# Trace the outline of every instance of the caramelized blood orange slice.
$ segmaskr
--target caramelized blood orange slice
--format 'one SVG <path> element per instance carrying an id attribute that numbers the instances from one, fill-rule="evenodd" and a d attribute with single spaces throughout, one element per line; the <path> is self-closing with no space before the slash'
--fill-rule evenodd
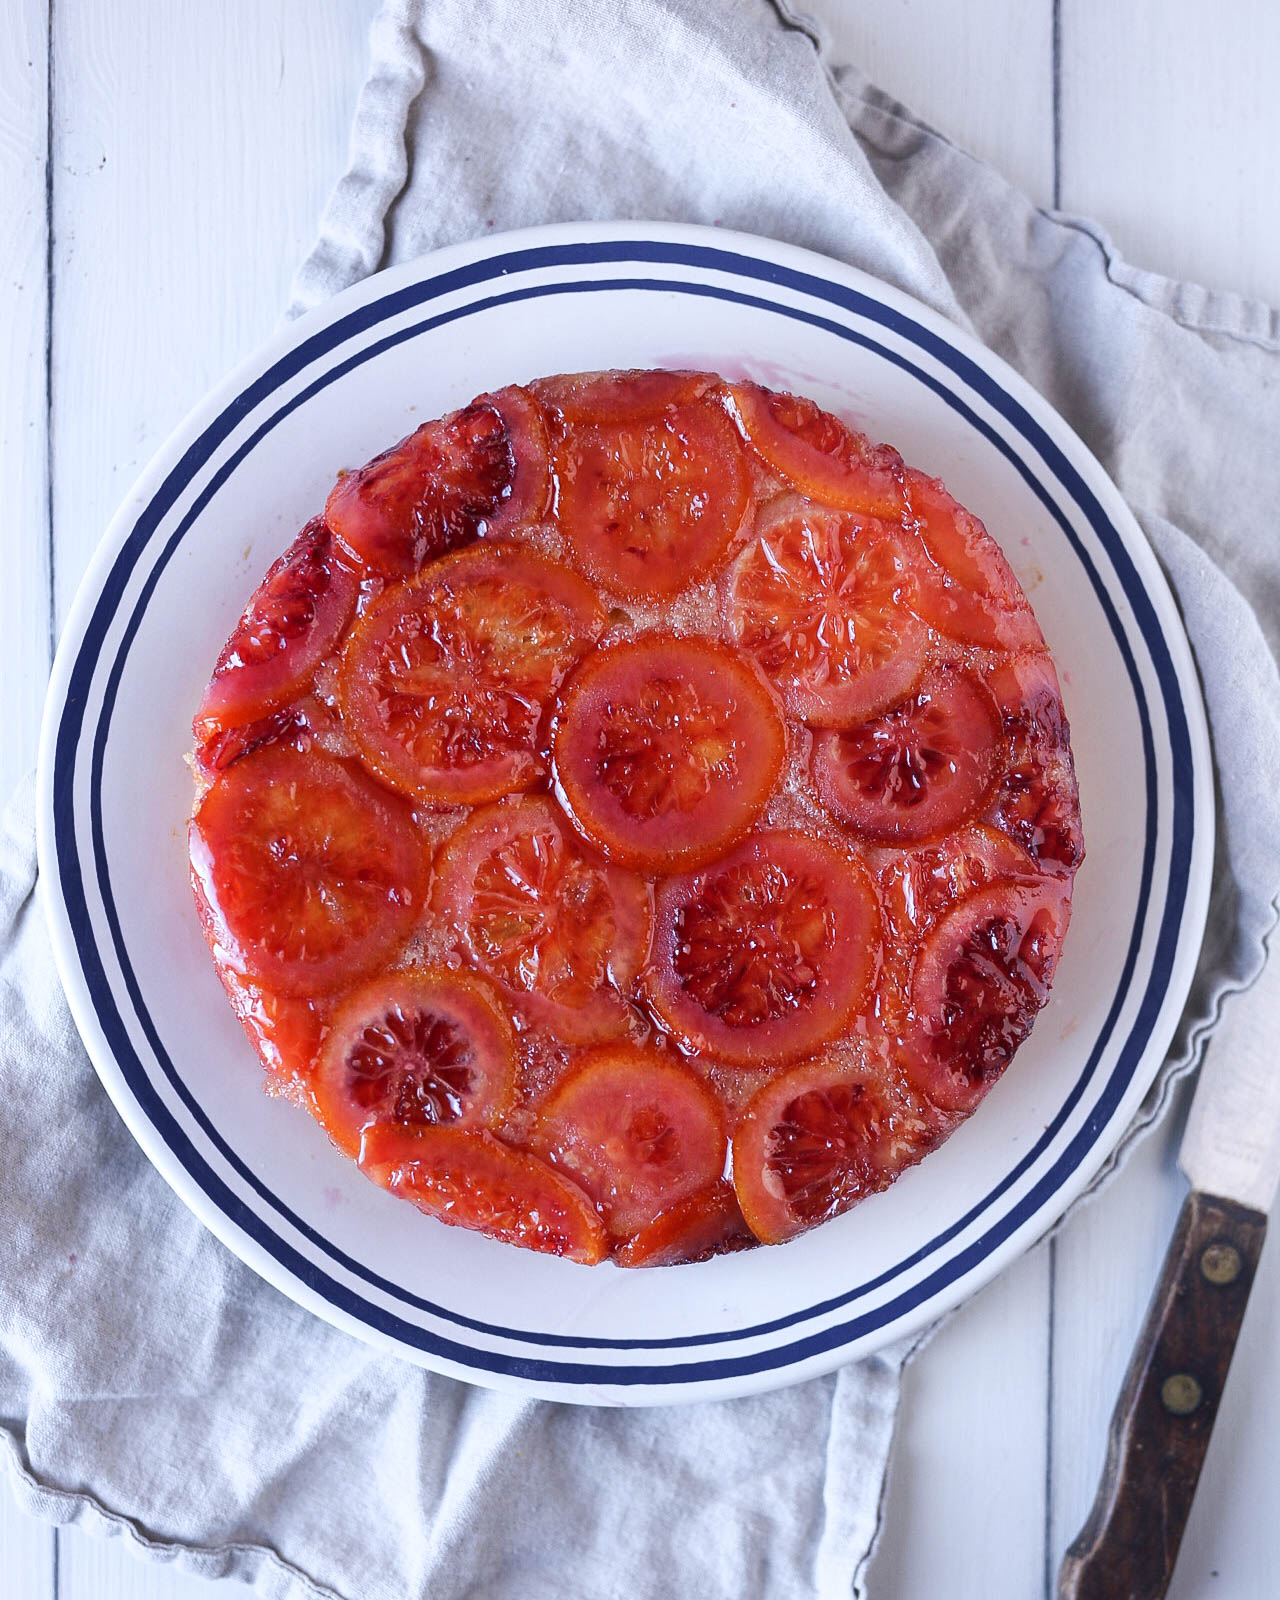
<path id="1" fill-rule="evenodd" d="M 571 1181 L 528 1152 L 505 1145 L 486 1132 L 422 1125 L 407 1128 L 376 1121 L 364 1135 L 359 1163 L 372 1180 L 441 1222 L 471 1229 L 498 1240 L 588 1264 L 596 1264 L 607 1255 L 608 1239 L 604 1225 L 585 1194 Z"/>
<path id="2" fill-rule="evenodd" d="M 700 398 L 714 386 L 715 380 L 705 373 L 648 369 L 561 374 L 536 380 L 528 387 L 545 406 L 557 414 L 561 425 L 602 424 L 612 425 L 647 419 L 668 406 L 682 405 Z"/>
<path id="3" fill-rule="evenodd" d="M 210 782 L 229 767 L 249 754 L 272 745 L 283 745 L 302 753 L 318 748 L 337 754 L 350 754 L 350 744 L 343 733 L 336 713 L 315 693 L 307 693 L 286 706 L 254 721 L 207 733 L 196 749 L 194 759 L 200 775 Z"/>
<path id="4" fill-rule="evenodd" d="M 219 976 L 236 1015 L 275 1088 L 292 1098 L 310 1103 L 310 1085 L 325 1026 L 326 1002 L 275 992 L 249 976 L 239 973 L 224 963 L 218 963 Z"/>
<path id="5" fill-rule="evenodd" d="M 357 623 L 342 656 L 338 693 L 343 720 L 367 766 L 386 783 L 421 800 L 439 803 L 474 803 L 532 786 L 544 775 L 545 722 L 552 696 L 569 668 L 600 632 L 605 618 L 593 590 L 569 569 L 515 545 L 483 545 L 440 559 L 410 582 L 385 591 Z"/>
<path id="6" fill-rule="evenodd" d="M 886 921 L 885 958 L 877 988 L 877 1011 L 888 1032 L 896 1036 L 904 1030 L 910 1009 L 910 983 L 915 954 L 922 936 L 960 900 L 976 890 L 1006 880 L 1033 882 L 1039 874 L 1035 862 L 1007 835 L 994 827 L 978 824 L 958 830 L 933 843 L 899 853 L 882 868 L 878 880 Z"/>
<path id="7" fill-rule="evenodd" d="M 916 1024 L 906 1043 L 905 1067 L 911 1081 L 938 1106 L 951 1111 L 970 1112 L 999 1077 L 1028 1034 L 1047 997 L 1069 918 L 1069 902 L 1053 885 L 997 883 L 966 897 L 940 920 L 923 943 L 916 960 L 911 992 Z"/>
<path id="8" fill-rule="evenodd" d="M 323 519 L 314 519 L 267 572 L 222 651 L 193 723 L 197 740 L 203 742 L 223 730 L 264 717 L 300 695 L 340 639 L 354 608 L 358 585 L 355 573 L 340 560 Z"/>
<path id="9" fill-rule="evenodd" d="M 1059 876 L 1073 875 L 1084 859 L 1078 792 L 1067 724 L 1053 664 L 1045 654 L 1008 659 L 990 670 L 986 677 L 1000 708 L 1010 753 L 1006 774 L 996 789 L 989 813 L 990 819 L 1019 842 L 1044 872 Z"/>
<path id="10" fill-rule="evenodd" d="M 819 793 L 837 817 L 865 837 L 883 843 L 912 843 L 934 838 L 958 826 L 981 808 L 996 778 L 1005 749 L 1000 720 L 990 693 L 970 674 L 945 667 L 928 674 L 910 695 L 877 717 L 843 731 L 829 730 L 819 733 L 814 744 L 813 774 Z"/>
<path id="11" fill-rule="evenodd" d="M 542 796 L 508 800 L 474 812 L 444 845 L 437 863 L 433 900 L 436 911 L 457 931 L 472 959 L 522 1005 L 527 1013 L 568 1043 L 590 1043 L 618 1037 L 632 1026 L 632 1014 L 625 996 L 646 956 L 650 920 L 649 892 L 641 880 L 588 854 L 553 801 Z"/>
<path id="12" fill-rule="evenodd" d="M 542 1107 L 532 1144 L 558 1168 L 573 1177 L 597 1204 L 614 1236 L 626 1237 L 653 1220 L 664 1207 L 688 1197 L 722 1175 L 728 1150 L 722 1114 L 713 1093 L 689 1068 L 659 1051 L 623 1045 L 603 1047 L 589 1053 L 559 1084 Z"/>
<path id="13" fill-rule="evenodd" d="M 848 726 L 878 712 L 908 693 L 926 667 L 927 629 L 906 605 L 914 585 L 912 554 L 900 531 L 883 522 L 817 508 L 788 497 L 762 516 L 756 539 L 735 559 L 727 588 L 725 623 L 732 639 L 756 658 L 795 715 L 817 726 Z"/>
<path id="14" fill-rule="evenodd" d="M 787 830 L 751 835 L 728 856 L 702 871 L 665 881 L 656 895 L 653 956 L 644 981 L 649 1002 L 669 1029 L 687 1046 L 737 1066 L 772 1065 L 796 1060 L 837 1035 L 862 1004 L 880 959 L 880 918 L 877 897 L 866 872 L 855 860 L 820 841 Z"/>
<path id="15" fill-rule="evenodd" d="M 206 733 L 196 748 L 195 761 L 200 773 L 210 781 L 237 761 L 268 745 L 285 744 L 302 751 L 310 747 L 310 729 L 307 715 L 301 704 L 295 703 L 253 721 Z"/>
<path id="16" fill-rule="evenodd" d="M 424 562 L 470 542 L 513 492 L 516 462 L 506 421 L 495 405 L 479 402 L 425 425 L 364 466 L 341 476 L 327 499 L 325 516 L 329 526 L 353 557 L 371 571 L 387 577 L 404 577 L 415 573 Z"/>
<path id="17" fill-rule="evenodd" d="M 756 821 L 777 781 L 786 751 L 786 728 L 771 690 L 755 666 L 736 652 L 705 640 L 654 635 L 599 651 L 578 668 L 564 694 L 554 744 L 556 780 L 575 826 L 610 859 L 643 871 L 667 873 L 700 865 L 725 852 Z"/>
<path id="18" fill-rule="evenodd" d="M 559 518 L 573 561 L 584 573 L 610 591 L 625 596 L 670 596 L 716 567 L 744 523 L 750 502 L 750 480 L 740 439 L 724 411 L 710 400 L 660 406 L 624 420 L 581 422 L 559 431 L 552 448 L 559 489 Z"/>
<path id="19" fill-rule="evenodd" d="M 552 493 L 547 427 L 541 408 L 529 390 L 518 386 L 510 386 L 479 397 L 475 405 L 490 408 L 498 414 L 505 428 L 512 466 L 512 474 L 506 489 L 501 492 L 493 510 L 486 514 L 481 530 L 485 538 L 492 540 L 506 536 L 524 526 L 541 521 L 549 511 Z"/>
<path id="20" fill-rule="evenodd" d="M 804 397 L 784 392 L 774 392 L 748 382 L 730 386 L 731 401 L 748 439 L 769 466 L 802 493 L 832 507 L 896 521 L 904 508 L 903 465 L 898 453 L 886 445 L 877 445 Z"/>
<path id="21" fill-rule="evenodd" d="M 892 921 L 909 939 L 920 936 L 961 898 L 996 881 L 1009 879 L 1031 881 L 1038 876 L 1037 866 L 1025 850 L 1003 832 L 983 823 L 960 829 L 935 842 L 904 851 L 890 862 L 880 876 L 882 900 Z"/>
<path id="22" fill-rule="evenodd" d="M 868 1195 L 884 1189 L 907 1167 L 923 1157 L 939 1137 L 930 1121 L 894 1106 L 876 1064 L 822 1060 L 801 1065 L 770 1080 L 751 1101 L 733 1137 L 733 1177 L 743 1215 L 758 1240 L 777 1244 L 847 1210 Z"/>
<path id="23" fill-rule="evenodd" d="M 516 1047 L 509 1020 L 491 987 L 478 977 L 446 970 L 414 968 L 375 978 L 344 999 L 333 1017 L 315 1075 L 314 1094 L 319 1118 L 334 1141 L 349 1155 L 358 1155 L 363 1131 L 376 1121 L 406 1127 L 421 1125 L 493 1126 L 512 1101 Z"/>
<path id="24" fill-rule="evenodd" d="M 427 867 L 424 848 L 403 803 L 339 760 L 317 753 L 305 755 L 284 747 L 268 747 L 237 762 L 210 787 L 190 823 L 190 848 L 193 882 L 206 935 L 220 963 L 255 976 L 276 991 L 314 996 L 333 992 L 373 972 L 404 944 L 424 907 Z"/>
<path id="25" fill-rule="evenodd" d="M 614 1256 L 621 1267 L 670 1266 L 705 1261 L 711 1257 L 745 1248 L 756 1241 L 743 1219 L 733 1187 L 723 1179 L 666 1209 L 618 1248 Z"/>
<path id="26" fill-rule="evenodd" d="M 1003 554 L 980 521 L 958 504 L 946 491 L 941 482 L 909 469 L 905 481 L 910 508 L 907 517 L 913 523 L 931 559 L 921 567 L 910 603 L 919 615 L 942 633 L 967 643 L 1002 650 L 1043 650 L 1043 637 L 1022 591 Z"/>

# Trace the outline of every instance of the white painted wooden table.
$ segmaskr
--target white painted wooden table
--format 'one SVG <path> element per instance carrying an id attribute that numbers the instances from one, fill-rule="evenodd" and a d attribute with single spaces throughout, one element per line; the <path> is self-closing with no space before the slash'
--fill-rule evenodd
<path id="1" fill-rule="evenodd" d="M 4 0 L 0 23 L 0 475 L 5 490 L 0 598 L 0 792 L 31 763 L 49 651 L 93 545 L 135 474 L 186 408 L 271 331 L 332 179 L 341 169 L 374 0 L 229 0 L 201 6 L 146 0 Z M 1041 203 L 1098 217 L 1138 265 L 1280 301 L 1280 9 L 1268 0 L 964 0 L 810 0 L 845 55 L 973 153 L 994 163 Z M 1107 1195 L 953 1318 L 910 1371 L 872 1584 L 877 1600 L 1050 1600 L 1058 1561 L 1093 1497 L 1111 1405 L 1184 1189 L 1174 1164 L 1178 1116 L 1136 1154 Z M 1176 1600 L 1275 1600 L 1280 1576 L 1280 1246 L 1267 1250 L 1172 1591 Z M 234 1600 L 240 1586 L 210 1584 L 132 1560 L 126 1549 L 27 1520 L 0 1487 L 0 1600 Z"/>

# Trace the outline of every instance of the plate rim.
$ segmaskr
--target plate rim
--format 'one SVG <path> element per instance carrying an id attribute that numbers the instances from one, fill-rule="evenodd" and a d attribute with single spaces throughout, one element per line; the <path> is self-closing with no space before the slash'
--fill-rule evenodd
<path id="1" fill-rule="evenodd" d="M 195 1215 L 258 1274 L 329 1322 L 409 1360 L 485 1385 L 587 1402 L 666 1403 L 756 1392 L 825 1372 L 890 1340 L 917 1330 L 975 1292 L 1057 1222 L 1113 1152 L 1131 1118 L 1114 1110 L 1064 1183 L 974 1264 L 954 1276 L 951 1295 L 922 1295 L 918 1306 L 860 1343 L 857 1338 L 832 1342 L 822 1353 L 797 1361 L 787 1358 L 788 1344 L 762 1352 L 782 1359 L 742 1377 L 685 1377 L 694 1363 L 657 1370 L 652 1381 L 632 1383 L 623 1394 L 607 1393 L 621 1379 L 607 1358 L 592 1364 L 600 1384 L 576 1386 L 466 1365 L 386 1335 L 318 1294 L 247 1233 L 205 1191 L 140 1105 L 107 1041 L 85 980 L 61 880 L 55 832 L 55 756 L 72 670 L 108 578 L 138 520 L 138 504 L 148 505 L 191 441 L 280 359 L 305 347 L 311 336 L 405 288 L 440 278 L 457 268 L 556 245 L 659 242 L 773 265 L 856 293 L 897 313 L 970 362 L 1040 426 L 1097 499 L 1131 560 L 1170 658 L 1188 727 L 1192 758 L 1190 806 L 1194 828 L 1183 913 L 1175 933 L 1177 947 L 1157 1012 L 1176 991 L 1180 1011 L 1196 967 L 1207 908 L 1213 849 L 1212 765 L 1198 676 L 1175 601 L 1133 514 L 1101 466 L 1053 407 L 1001 358 L 914 297 L 854 267 L 805 249 L 752 235 L 688 224 L 631 222 L 545 225 L 453 245 L 363 279 L 265 342 L 202 398 L 159 446 L 114 515 L 89 564 L 64 627 L 51 677 L 41 735 L 37 811 L 40 878 L 58 970 L 95 1071 L 146 1156 Z M 1144 1095 L 1157 1073 L 1178 1017 L 1176 1011 L 1166 1029 L 1148 1033 L 1126 1095 L 1140 1078 Z M 71 777 L 85 760 L 79 744 Z M 108 967 L 118 967 L 113 951 L 105 950 Z M 275 1219 L 259 1217 L 279 1237 Z"/>

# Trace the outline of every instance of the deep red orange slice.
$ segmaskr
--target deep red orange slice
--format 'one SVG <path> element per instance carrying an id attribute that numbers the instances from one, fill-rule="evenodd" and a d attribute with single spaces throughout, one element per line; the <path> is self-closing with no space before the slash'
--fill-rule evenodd
<path id="1" fill-rule="evenodd" d="M 883 964 L 877 986 L 877 1011 L 887 1031 L 896 1038 L 906 1029 L 911 1006 L 910 989 L 915 954 L 925 933 L 960 900 L 979 889 L 998 882 L 1032 882 L 1039 876 L 1035 861 L 1006 833 L 989 825 L 977 824 L 956 830 L 939 840 L 897 853 L 881 870 L 878 880 L 888 933 Z"/>
<path id="2" fill-rule="evenodd" d="M 819 792 L 837 817 L 868 839 L 884 843 L 919 843 L 952 830 L 981 809 L 1003 764 L 1005 746 L 1000 718 L 991 696 L 981 682 L 969 674 L 946 667 L 930 673 L 904 700 L 872 719 L 843 731 L 825 730 L 814 739 L 813 774 Z"/>
<path id="3" fill-rule="evenodd" d="M 893 704 L 913 687 L 927 664 L 928 631 L 907 605 L 920 559 L 894 526 L 848 512 L 830 511 L 790 498 L 776 503 L 761 518 L 756 539 L 736 558 L 728 580 L 724 619 L 730 638 L 752 655 L 779 689 L 790 712 L 817 727 L 849 726 Z"/>
<path id="4" fill-rule="evenodd" d="M 629 596 L 672 596 L 717 566 L 744 523 L 750 500 L 750 482 L 741 441 L 723 410 L 711 400 L 668 404 L 616 421 L 584 421 L 553 439 L 552 453 L 559 489 L 558 516 L 573 560 L 582 572 L 616 595 Z"/>
<path id="5" fill-rule="evenodd" d="M 921 1159 L 938 1137 L 927 1121 L 895 1114 L 874 1061 L 841 1063 L 824 1059 L 797 1067 L 770 1080 L 752 1100 L 732 1140 L 734 1180 L 742 1213 L 755 1235 L 765 1243 L 780 1243 L 849 1209 L 861 1199 L 888 1186 L 904 1168 Z"/>
<path id="6" fill-rule="evenodd" d="M 716 387 L 716 380 L 708 374 L 681 370 L 641 369 L 559 375 L 534 380 L 529 387 L 563 432 L 581 425 L 619 424 L 648 419 L 665 408 L 695 401 Z"/>
<path id="7" fill-rule="evenodd" d="M 333 1017 L 318 1064 L 312 1088 L 320 1120 L 336 1143 L 349 1155 L 357 1155 L 364 1130 L 377 1121 L 400 1126 L 494 1127 L 512 1099 L 515 1070 L 515 1043 L 510 1021 L 495 991 L 478 976 L 446 970 L 414 968 L 374 978 L 343 1000 Z"/>
<path id="8" fill-rule="evenodd" d="M 196 740 L 202 744 L 225 730 L 263 718 L 299 695 L 309 684 L 321 662 L 337 646 L 352 613 L 359 582 L 350 565 L 342 560 L 322 519 L 314 519 L 267 572 L 220 655 L 195 717 Z"/>
<path id="9" fill-rule="evenodd" d="M 700 1262 L 717 1255 L 743 1249 L 756 1241 L 743 1219 L 733 1186 L 721 1179 L 712 1185 L 667 1208 L 615 1251 L 615 1258 L 620 1266 L 634 1267 L 670 1266 Z"/>
<path id="10" fill-rule="evenodd" d="M 722 1174 L 727 1156 L 723 1114 L 713 1093 L 691 1069 L 667 1053 L 631 1046 L 606 1046 L 587 1053 L 541 1107 L 535 1145 L 557 1168 L 573 1177 L 596 1203 L 615 1237 L 627 1237 L 654 1220 L 666 1206 L 692 1196 Z"/>
<path id="11" fill-rule="evenodd" d="M 905 1067 L 912 1082 L 937 1105 L 947 1110 L 969 1112 L 1002 1074 L 1046 1001 L 1069 919 L 1070 906 L 1051 881 L 1038 884 L 995 883 L 963 899 L 940 920 L 924 941 L 916 960 L 910 996 L 916 1024 L 906 1043 Z"/>
<path id="12" fill-rule="evenodd" d="M 724 853 L 757 820 L 777 782 L 786 750 L 786 730 L 776 699 L 757 668 L 737 652 L 705 640 L 653 635 L 598 651 L 578 669 L 565 689 L 554 740 L 556 781 L 575 825 L 610 859 L 643 871 L 666 873 L 699 865 Z"/>
<path id="13" fill-rule="evenodd" d="M 233 764 L 208 790 L 189 826 L 193 883 L 206 934 L 219 960 L 287 994 L 327 995 L 376 971 L 403 945 L 424 908 L 429 863 L 403 802 L 367 780 L 354 766 L 324 755 L 272 746 Z"/>
<path id="14" fill-rule="evenodd" d="M 910 603 L 920 616 L 943 633 L 970 644 L 993 649 L 1032 650 L 1045 648 L 1040 630 L 1002 551 L 980 521 L 949 496 L 941 482 L 909 469 L 904 477 L 909 505 L 906 521 L 915 527 L 930 559 L 920 567 Z"/>
<path id="15" fill-rule="evenodd" d="M 470 542 L 511 493 L 517 469 L 506 422 L 495 406 L 479 402 L 426 424 L 361 468 L 342 475 L 326 501 L 325 520 L 352 557 L 371 572 L 389 577 L 409 577 L 425 562 Z"/>
<path id="16" fill-rule="evenodd" d="M 437 863 L 433 893 L 434 909 L 457 933 L 471 958 L 532 1016 L 559 1038 L 574 1043 L 591 1043 L 617 1037 L 630 1029 L 634 1016 L 626 997 L 649 948 L 650 894 L 641 880 L 587 852 L 550 798 L 530 796 L 476 810 L 447 842 Z"/>
<path id="17" fill-rule="evenodd" d="M 412 582 L 389 589 L 358 621 L 343 652 L 338 689 L 343 721 L 368 768 L 385 783 L 419 799 L 440 803 L 475 803 L 532 786 L 545 774 L 544 734 L 552 696 L 565 674 L 601 631 L 604 615 L 592 589 L 567 568 L 517 546 L 483 544 L 432 563 Z"/>
<path id="18" fill-rule="evenodd" d="M 602 1221 L 581 1189 L 532 1154 L 506 1145 L 485 1132 L 428 1126 L 406 1128 L 375 1122 L 363 1138 L 360 1166 L 372 1180 L 441 1222 L 479 1231 L 495 1239 L 587 1264 L 599 1262 L 607 1254 L 608 1238 Z"/>
<path id="19" fill-rule="evenodd" d="M 511 475 L 506 487 L 499 495 L 493 509 L 486 513 L 479 529 L 487 540 L 499 539 L 542 520 L 549 511 L 552 497 L 547 427 L 541 406 L 529 390 L 518 386 L 509 386 L 480 397 L 476 404 L 491 408 L 502 420 L 511 457 Z"/>
<path id="20" fill-rule="evenodd" d="M 991 820 L 1024 847 L 1043 871 L 1068 880 L 1084 859 L 1077 784 L 1070 744 L 1070 732 L 1060 696 L 1056 671 L 1047 654 L 1010 657 L 989 670 L 986 677 L 999 706 L 1010 751 L 1005 774 L 995 792 L 989 812 Z"/>
<path id="21" fill-rule="evenodd" d="M 877 445 L 806 398 L 785 392 L 773 392 L 751 383 L 740 383 L 730 387 L 731 403 L 751 444 L 775 472 L 810 498 L 834 508 L 897 520 L 905 506 L 902 460 L 896 451 L 886 445 Z"/>
<path id="22" fill-rule="evenodd" d="M 688 1047 L 737 1066 L 776 1065 L 796 1060 L 837 1035 L 862 1004 L 880 960 L 880 918 L 877 897 L 865 870 L 851 857 L 820 841 L 792 831 L 765 831 L 750 836 L 728 856 L 701 871 L 666 880 L 656 894 L 652 962 L 644 978 L 647 997 L 664 1024 Z"/>

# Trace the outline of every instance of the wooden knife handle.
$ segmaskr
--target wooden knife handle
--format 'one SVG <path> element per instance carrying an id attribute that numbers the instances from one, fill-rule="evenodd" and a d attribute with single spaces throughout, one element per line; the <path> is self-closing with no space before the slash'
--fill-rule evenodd
<path id="1" fill-rule="evenodd" d="M 1059 1578 L 1059 1600 L 1160 1600 L 1170 1581 L 1258 1262 L 1266 1227 L 1265 1214 L 1194 1190 L 1188 1195 L 1113 1415 L 1106 1462 L 1097 1497 L 1083 1529 L 1065 1555 Z"/>

